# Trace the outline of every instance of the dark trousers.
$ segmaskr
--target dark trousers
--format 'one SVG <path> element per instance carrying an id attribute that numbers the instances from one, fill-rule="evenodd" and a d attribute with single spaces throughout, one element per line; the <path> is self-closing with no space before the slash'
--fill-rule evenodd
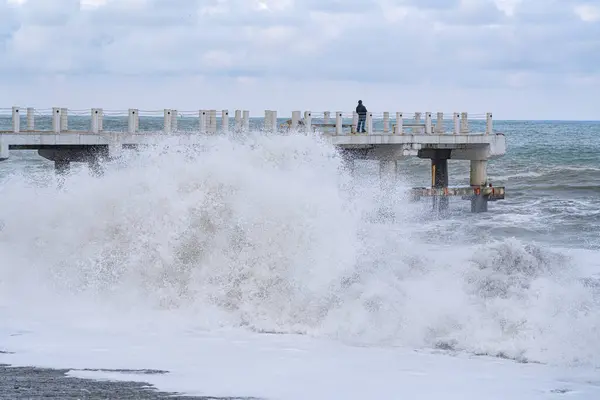
<path id="1" fill-rule="evenodd" d="M 360 116 L 359 114 L 358 121 L 356 132 L 362 132 L 362 133 L 366 132 L 365 129 L 366 116 Z"/>

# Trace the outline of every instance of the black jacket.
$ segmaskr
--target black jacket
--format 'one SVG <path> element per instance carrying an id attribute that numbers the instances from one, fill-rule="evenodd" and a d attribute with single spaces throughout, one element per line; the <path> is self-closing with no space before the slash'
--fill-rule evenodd
<path id="1" fill-rule="evenodd" d="M 367 112 L 367 108 L 362 104 L 358 104 L 356 108 L 356 113 L 361 117 L 365 117 Z"/>

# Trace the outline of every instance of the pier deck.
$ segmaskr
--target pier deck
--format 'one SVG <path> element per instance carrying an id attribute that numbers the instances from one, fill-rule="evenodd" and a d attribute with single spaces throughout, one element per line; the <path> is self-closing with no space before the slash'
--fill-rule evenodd
<path id="1" fill-rule="evenodd" d="M 412 193 L 414 198 L 428 196 L 434 198 L 434 208 L 446 209 L 448 196 L 458 196 L 471 200 L 473 212 L 487 211 L 487 202 L 504 199 L 505 187 L 498 187 L 488 190 L 487 175 L 487 161 L 501 157 L 506 153 L 506 141 L 504 134 L 492 132 L 492 113 L 486 113 L 480 131 L 470 132 L 468 113 L 453 113 L 449 130 L 442 113 L 437 113 L 437 119 L 434 124 L 431 113 L 416 113 L 405 121 L 403 114 L 398 112 L 393 119 L 386 111 L 381 118 L 374 118 L 373 113 L 369 112 L 366 119 L 366 133 L 354 133 L 358 118 L 356 113 L 346 114 L 337 111 L 331 124 L 331 113 L 325 112 L 319 115 L 306 111 L 302 119 L 300 111 L 294 111 L 286 124 L 279 124 L 276 111 L 267 110 L 261 126 L 251 128 L 272 132 L 282 129 L 320 135 L 326 141 L 339 148 L 349 167 L 356 159 L 379 160 L 381 179 L 394 179 L 398 172 L 397 163 L 408 156 L 432 159 L 432 177 L 431 188 L 415 188 Z M 164 109 L 162 129 L 143 131 L 139 129 L 140 113 L 136 108 L 126 111 L 126 123 L 121 122 L 121 130 L 103 128 L 104 114 L 103 109 L 92 109 L 88 116 L 89 129 L 69 129 L 68 109 L 53 107 L 51 115 L 45 116 L 49 129 L 36 129 L 34 109 L 27 108 L 26 130 L 21 130 L 21 116 L 19 107 L 13 107 L 10 123 L 12 130 L 0 130 L 0 160 L 7 159 L 12 150 L 37 150 L 40 155 L 55 162 L 57 173 L 68 170 L 70 162 L 88 162 L 97 166 L 100 159 L 118 157 L 124 148 L 133 148 L 156 144 L 168 137 L 176 143 L 183 145 L 197 144 L 204 135 L 222 134 L 250 129 L 249 111 L 236 110 L 234 124 L 229 124 L 229 111 L 223 110 L 218 121 L 215 110 L 201 110 L 197 113 L 196 130 L 178 130 L 179 123 L 185 122 L 176 110 Z M 448 189 L 448 159 L 471 161 L 470 187 Z"/>

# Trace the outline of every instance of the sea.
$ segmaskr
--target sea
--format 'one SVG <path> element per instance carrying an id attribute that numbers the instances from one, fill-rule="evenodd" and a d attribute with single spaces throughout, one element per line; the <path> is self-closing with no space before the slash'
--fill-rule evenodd
<path id="1" fill-rule="evenodd" d="M 57 177 L 52 163 L 39 157 L 35 151 L 11 151 L 10 158 L 0 163 L 0 364 L 66 369 L 79 378 L 113 380 L 143 380 L 163 390 L 200 396 L 283 399 L 423 398 L 500 399 L 600 398 L 600 121 L 494 121 L 494 131 L 506 135 L 507 155 L 488 163 L 488 180 L 495 186 L 506 186 L 506 199 L 490 203 L 488 213 L 472 214 L 468 201 L 453 197 L 448 214 L 435 213 L 430 200 L 410 201 L 409 188 L 430 185 L 430 162 L 416 157 L 400 161 L 397 183 L 391 188 L 381 185 L 377 161 L 359 161 L 351 174 L 335 149 L 317 134 L 261 132 L 262 119 L 253 119 L 250 132 L 201 137 L 196 147 L 181 148 L 168 134 L 158 145 L 140 150 L 126 150 L 120 159 L 105 162 L 103 175 L 95 176 L 86 164 L 73 164 L 69 174 Z M 468 186 L 469 161 L 449 160 L 450 186 Z M 161 131 L 162 118 L 141 117 L 141 129 Z M 124 117 L 104 118 L 104 129 L 126 130 Z M 165 370 L 170 373 L 139 376 L 107 369 Z M 87 128 L 89 117 L 72 117 L 69 129 Z M 179 127 L 194 136 L 195 119 L 182 118 Z M 0 130 L 10 130 L 10 118 L 0 118 Z M 484 121 L 472 121 L 471 130 L 483 130 Z M 49 121 L 41 118 L 36 123 L 49 129 Z"/>

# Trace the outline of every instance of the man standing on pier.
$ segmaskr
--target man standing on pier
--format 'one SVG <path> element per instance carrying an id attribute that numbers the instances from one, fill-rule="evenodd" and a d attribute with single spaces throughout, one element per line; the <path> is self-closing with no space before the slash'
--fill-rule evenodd
<path id="1" fill-rule="evenodd" d="M 365 133 L 365 123 L 366 119 L 367 109 L 362 103 L 362 100 L 359 100 L 356 108 L 356 112 L 358 115 L 358 122 L 356 130 L 357 133 Z"/>

